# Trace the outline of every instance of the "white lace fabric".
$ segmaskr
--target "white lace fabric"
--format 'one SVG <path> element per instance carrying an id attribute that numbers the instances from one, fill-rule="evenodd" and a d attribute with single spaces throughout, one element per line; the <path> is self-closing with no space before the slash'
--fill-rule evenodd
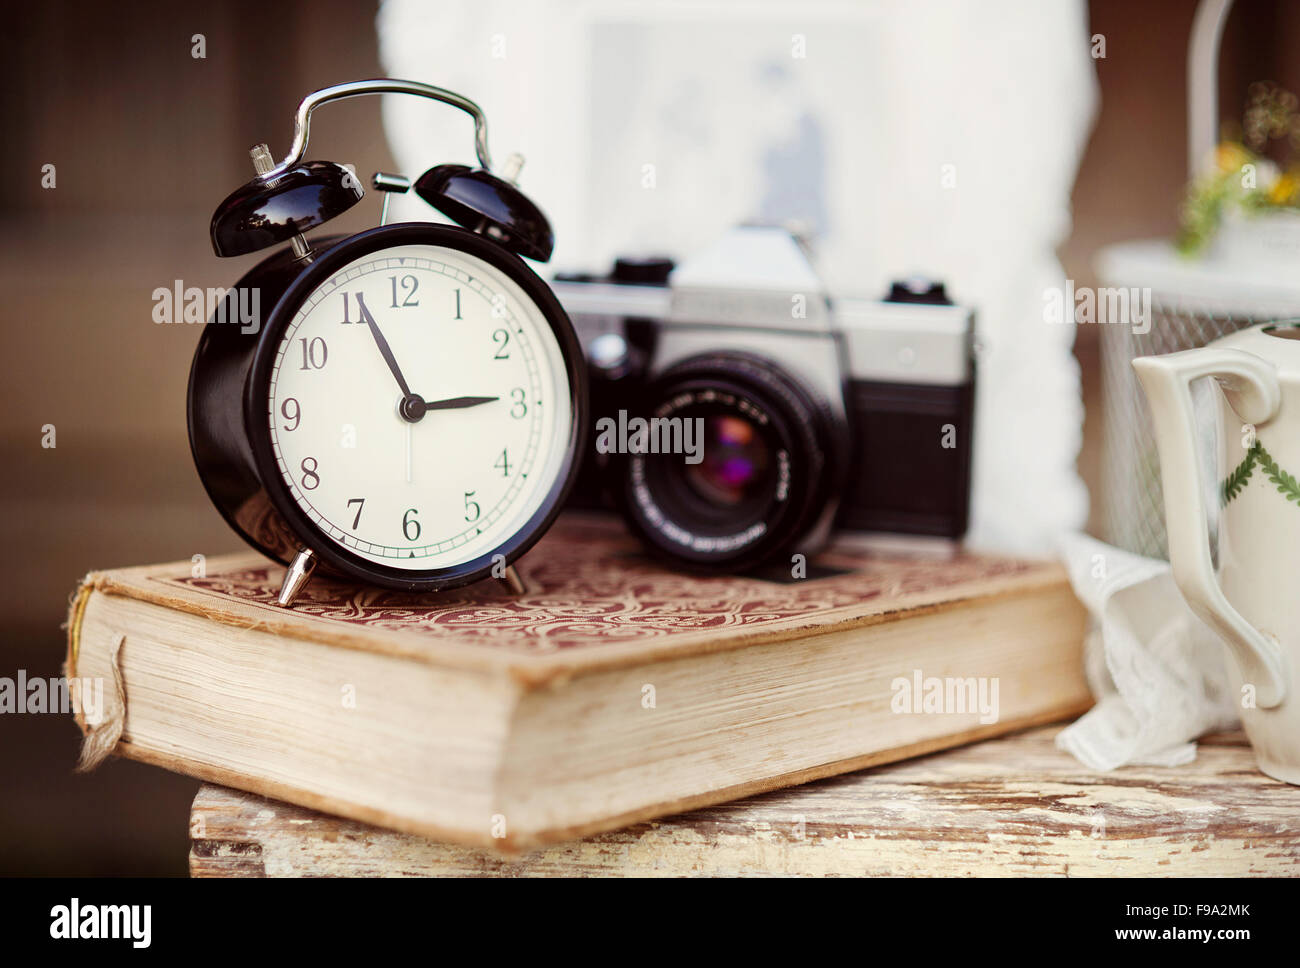
<path id="1" fill-rule="evenodd" d="M 1077 596 L 1091 614 L 1091 628 L 1085 648 L 1085 664 L 1089 684 L 1098 701 L 1095 707 L 1058 735 L 1056 744 L 1092 769 L 1109 770 L 1132 764 L 1182 765 L 1195 759 L 1197 738 L 1205 733 L 1235 727 L 1237 719 L 1225 645 L 1189 610 L 1174 582 L 1168 562 L 1137 556 L 1079 533 L 1063 538 L 1060 550 Z"/>

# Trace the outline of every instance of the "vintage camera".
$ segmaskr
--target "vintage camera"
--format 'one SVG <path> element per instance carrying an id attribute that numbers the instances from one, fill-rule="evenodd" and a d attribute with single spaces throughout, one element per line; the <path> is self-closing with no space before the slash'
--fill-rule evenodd
<path id="1" fill-rule="evenodd" d="M 802 244 L 784 228 L 742 225 L 678 268 L 668 259 L 619 259 L 610 276 L 558 275 L 553 287 L 576 327 L 588 362 L 594 424 L 572 505 L 617 508 L 650 549 L 694 570 L 740 572 L 815 551 L 837 530 L 958 540 L 968 520 L 974 377 L 972 312 L 949 301 L 942 285 L 920 279 L 894 284 L 886 300 L 830 297 L 818 279 Z"/>

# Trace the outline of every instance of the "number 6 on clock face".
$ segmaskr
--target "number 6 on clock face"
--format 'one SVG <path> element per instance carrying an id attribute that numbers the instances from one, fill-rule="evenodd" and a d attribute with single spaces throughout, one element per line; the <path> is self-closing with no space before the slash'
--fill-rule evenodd
<path id="1" fill-rule="evenodd" d="M 254 367 L 254 380 L 265 373 L 256 437 L 265 435 L 270 493 L 294 524 L 317 531 L 355 570 L 359 559 L 380 576 L 443 577 L 518 549 L 554 515 L 574 472 L 581 358 L 564 314 L 544 287 L 516 258 L 484 251 L 487 245 L 459 229 L 389 225 L 329 251 L 288 291 L 273 315 L 272 326 L 281 329 Z"/>

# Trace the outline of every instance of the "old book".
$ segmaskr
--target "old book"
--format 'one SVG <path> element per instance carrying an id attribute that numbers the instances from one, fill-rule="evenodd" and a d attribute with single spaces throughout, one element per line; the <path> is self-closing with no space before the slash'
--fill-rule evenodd
<path id="1" fill-rule="evenodd" d="M 1050 725 L 898 763 L 704 808 L 520 855 L 440 842 L 352 821 L 215 785 L 202 785 L 191 807 L 189 872 L 195 877 L 616 876 L 886 876 L 1001 877 L 1015 876 L 1295 876 L 1300 873 L 1299 788 L 1284 785 L 1257 771 L 1249 744 L 1241 731 L 1201 738 L 1195 763 L 1173 767 L 1145 765 L 1127 767 L 1121 774 L 1090 771 L 1053 743 L 1059 727 Z"/>
<path id="2" fill-rule="evenodd" d="M 527 589 L 518 597 L 492 583 L 429 598 L 314 579 L 291 611 L 273 604 L 284 568 L 252 554 L 89 574 L 74 598 L 69 623 L 68 676 L 88 685 L 73 691 L 80 724 L 91 742 L 115 743 L 116 753 L 213 782 L 398 830 L 507 851 L 530 848 L 897 759 L 1077 714 L 1090 704 L 1080 661 L 1085 615 L 1055 563 L 961 554 L 940 560 L 832 549 L 803 580 L 688 576 L 650 562 L 616 523 L 576 517 L 562 522 L 519 564 Z"/>

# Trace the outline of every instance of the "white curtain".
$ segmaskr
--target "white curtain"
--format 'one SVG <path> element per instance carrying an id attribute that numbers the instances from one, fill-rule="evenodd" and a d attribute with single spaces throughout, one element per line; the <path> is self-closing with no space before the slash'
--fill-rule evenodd
<path id="1" fill-rule="evenodd" d="M 549 215 L 558 237 L 552 268 L 602 269 L 620 252 L 690 254 L 739 221 L 752 218 L 799 220 L 815 232 L 818 267 L 833 292 L 882 295 L 890 279 L 920 271 L 945 280 L 954 299 L 977 307 L 980 341 L 971 545 L 1027 553 L 1052 551 L 1056 534 L 1083 526 L 1088 498 L 1074 467 L 1083 429 L 1079 377 L 1070 349 L 1074 328 L 1043 321 L 1044 291 L 1065 282 L 1055 250 L 1070 231 L 1070 192 L 1097 101 L 1085 0 L 867 0 L 836 2 L 785 0 L 691 3 L 606 0 L 385 0 L 377 17 L 382 59 L 388 73 L 449 87 L 477 100 L 487 113 L 494 162 L 517 150 L 528 159 L 519 184 Z M 385 129 L 403 172 L 413 177 L 440 161 L 474 162 L 470 122 L 410 98 L 385 98 Z M 434 218 L 417 197 L 401 198 L 395 217 Z"/>

